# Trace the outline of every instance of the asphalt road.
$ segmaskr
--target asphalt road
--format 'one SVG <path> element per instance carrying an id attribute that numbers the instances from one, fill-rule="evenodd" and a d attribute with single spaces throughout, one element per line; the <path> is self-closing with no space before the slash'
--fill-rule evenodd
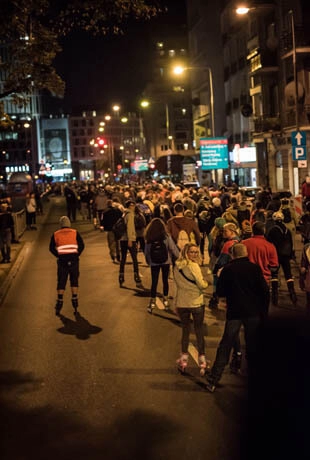
<path id="1" fill-rule="evenodd" d="M 248 394 L 246 377 L 224 374 L 221 387 L 212 395 L 206 391 L 198 371 L 194 335 L 192 339 L 189 372 L 185 377 L 178 373 L 174 364 L 179 352 L 181 330 L 176 316 L 158 309 L 153 316 L 146 312 L 149 295 L 149 270 L 143 262 L 143 255 L 139 254 L 140 268 L 146 290 L 137 289 L 133 279 L 132 264 L 126 264 L 125 288 L 118 287 L 118 267 L 109 260 L 105 234 L 94 230 L 91 225 L 80 220 L 76 225 L 84 239 L 86 247 L 80 259 L 80 317 L 74 318 L 67 288 L 62 316 L 58 318 L 54 313 L 56 293 L 56 260 L 48 251 L 49 239 L 65 211 L 62 198 L 52 198 L 50 205 L 50 213 L 41 220 L 38 231 L 25 236 L 22 248 L 15 261 L 6 295 L 0 307 L 0 401 L 1 405 L 0 428 L 0 456 L 1 460 L 56 459 L 105 459 L 199 459 L 210 460 L 221 459 L 292 458 L 309 458 L 307 448 L 309 401 L 309 323 L 302 308 L 293 309 L 283 301 L 283 308 L 273 311 L 265 333 L 259 377 Z M 208 355 L 213 359 L 223 328 L 223 312 L 206 314 L 206 335 Z M 170 288 L 173 295 L 173 280 Z"/>

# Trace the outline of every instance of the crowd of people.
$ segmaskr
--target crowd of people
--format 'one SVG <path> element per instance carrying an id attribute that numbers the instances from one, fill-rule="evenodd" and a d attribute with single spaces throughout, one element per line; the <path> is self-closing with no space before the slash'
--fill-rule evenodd
<path id="1" fill-rule="evenodd" d="M 83 220 L 93 222 L 94 227 L 106 233 L 111 262 L 119 265 L 119 287 L 125 284 L 125 263 L 129 252 L 133 265 L 133 278 L 138 288 L 143 288 L 138 263 L 138 251 L 143 252 L 151 273 L 150 299 L 146 310 L 151 314 L 156 307 L 160 272 L 162 279 L 162 301 L 165 309 L 170 310 L 172 306 L 169 299 L 169 274 L 173 276 L 176 289 L 173 309 L 178 315 L 182 324 L 181 352 L 176 364 L 183 373 L 187 367 L 190 326 L 192 317 L 197 341 L 199 367 L 201 375 L 207 374 L 207 389 L 213 393 L 218 384 L 225 366 L 230 362 L 231 372 L 239 372 L 242 354 L 240 340 L 240 328 L 244 325 L 247 362 L 250 376 L 255 366 L 255 351 L 260 329 L 267 317 L 270 300 L 275 307 L 279 305 L 279 269 L 282 269 L 292 304 L 296 306 L 297 300 L 291 266 L 291 259 L 296 262 L 296 233 L 301 233 L 304 245 L 300 266 L 300 286 L 306 293 L 306 308 L 310 315 L 310 201 L 304 204 L 305 211 L 299 220 L 289 196 L 282 197 L 266 187 L 259 192 L 254 201 L 245 200 L 237 185 L 228 190 L 226 186 L 218 187 L 185 188 L 164 182 L 159 184 L 148 183 L 143 186 L 99 185 L 86 185 L 66 184 L 63 191 L 67 206 L 67 217 L 70 223 L 76 220 L 78 210 Z M 203 265 L 213 277 L 213 294 L 208 305 L 210 309 L 217 308 L 220 300 L 224 299 L 227 308 L 225 329 L 212 369 L 206 354 L 203 327 L 208 282 L 203 275 Z M 63 296 L 64 284 L 62 277 L 58 285 L 58 295 Z M 57 244 L 53 238 L 50 249 L 57 257 Z M 58 297 L 56 307 L 57 314 L 63 299 Z M 75 244 L 75 256 L 80 251 Z"/>

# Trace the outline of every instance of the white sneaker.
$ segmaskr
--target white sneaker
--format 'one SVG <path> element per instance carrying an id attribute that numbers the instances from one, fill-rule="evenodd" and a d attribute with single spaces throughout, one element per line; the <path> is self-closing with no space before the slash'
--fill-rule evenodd
<path id="1" fill-rule="evenodd" d="M 180 357 L 176 362 L 179 370 L 180 370 L 181 373 L 184 373 L 186 368 L 188 364 L 188 354 L 182 353 Z"/>
<path id="2" fill-rule="evenodd" d="M 211 363 L 208 359 L 207 361 L 205 355 L 200 355 L 198 358 L 198 362 L 200 370 L 200 375 L 203 376 L 205 375 L 208 370 L 210 370 L 211 367 Z"/>
<path id="3" fill-rule="evenodd" d="M 151 315 L 153 310 L 156 306 L 156 300 L 155 298 L 151 298 L 150 301 L 149 306 L 148 304 L 147 310 Z"/>
<path id="4" fill-rule="evenodd" d="M 168 297 L 164 297 L 163 300 L 163 304 L 165 308 L 165 310 L 169 310 L 169 302 Z"/>

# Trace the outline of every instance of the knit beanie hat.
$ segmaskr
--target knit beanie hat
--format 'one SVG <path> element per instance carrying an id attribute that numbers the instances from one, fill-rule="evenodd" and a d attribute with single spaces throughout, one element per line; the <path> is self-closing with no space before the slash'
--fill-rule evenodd
<path id="1" fill-rule="evenodd" d="M 225 225 L 226 221 L 224 218 L 220 217 L 219 217 L 215 219 L 214 223 L 217 228 L 221 229 Z"/>
<path id="2" fill-rule="evenodd" d="M 71 224 L 70 219 L 66 216 L 62 216 L 59 221 L 59 223 L 61 228 L 67 227 L 71 227 Z"/>

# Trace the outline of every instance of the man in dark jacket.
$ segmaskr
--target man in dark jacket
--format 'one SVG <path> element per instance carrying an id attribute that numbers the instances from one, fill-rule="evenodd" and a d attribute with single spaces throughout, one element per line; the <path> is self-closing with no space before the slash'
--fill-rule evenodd
<path id="1" fill-rule="evenodd" d="M 11 251 L 12 228 L 14 227 L 14 222 L 10 211 L 7 203 L 1 203 L 0 206 L 0 247 L 3 260 L 0 263 L 3 264 L 10 263 L 11 261 L 10 257 Z"/>
<path id="2" fill-rule="evenodd" d="M 115 236 L 113 230 L 113 226 L 116 222 L 122 215 L 122 212 L 119 207 L 113 205 L 113 201 L 108 199 L 107 204 L 107 209 L 104 210 L 102 216 L 102 223 L 104 231 L 107 232 L 107 238 L 110 256 L 114 263 L 120 262 L 120 254 L 119 243 Z"/>
<path id="3" fill-rule="evenodd" d="M 227 308 L 225 328 L 224 333 L 217 350 L 216 358 L 210 373 L 207 378 L 207 390 L 211 392 L 215 391 L 217 385 L 220 380 L 225 367 L 228 363 L 233 344 L 238 336 L 241 326 L 244 325 L 246 348 L 246 355 L 248 363 L 249 377 L 255 365 L 255 361 L 259 340 L 259 333 L 262 323 L 268 312 L 269 300 L 269 289 L 260 267 L 256 264 L 249 261 L 246 246 L 240 243 L 236 243 L 231 249 L 233 260 L 224 266 L 218 280 L 216 288 L 217 296 L 226 298 Z"/>
<path id="4" fill-rule="evenodd" d="M 76 219 L 76 213 L 78 202 L 77 196 L 73 188 L 73 185 L 71 188 L 67 183 L 64 189 L 64 195 L 66 199 L 67 211 L 67 217 L 73 221 L 73 223 Z"/>
<path id="5" fill-rule="evenodd" d="M 82 238 L 78 231 L 71 228 L 71 224 L 70 219 L 66 216 L 61 216 L 59 223 L 61 228 L 55 232 L 53 234 L 50 241 L 49 250 L 57 259 L 57 292 L 58 296 L 55 309 L 58 316 L 63 305 L 63 297 L 68 277 L 70 277 L 70 281 L 72 296 L 72 304 L 75 314 L 77 313 L 78 303 L 78 289 L 79 267 L 79 257 L 84 249 L 84 243 Z"/>
<path id="6" fill-rule="evenodd" d="M 293 244 L 292 235 L 290 231 L 284 223 L 284 214 L 280 211 L 276 211 L 273 215 L 274 224 L 268 232 L 266 236 L 267 240 L 272 243 L 276 247 L 279 263 L 283 270 L 286 281 L 289 294 L 291 300 L 294 305 L 297 303 L 297 298 L 294 287 L 294 280 L 292 274 L 291 266 L 290 262 L 294 255 L 293 250 Z"/>

